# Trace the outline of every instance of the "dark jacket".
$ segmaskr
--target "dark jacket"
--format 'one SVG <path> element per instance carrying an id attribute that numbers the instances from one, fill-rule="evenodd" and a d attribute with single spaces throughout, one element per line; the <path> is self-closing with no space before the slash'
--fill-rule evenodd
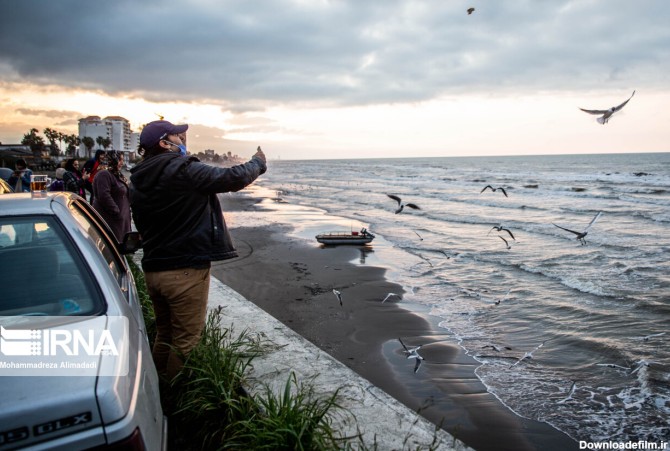
<path id="1" fill-rule="evenodd" d="M 131 216 L 128 191 L 128 186 L 122 181 L 108 170 L 104 170 L 99 172 L 93 184 L 96 196 L 93 202 L 93 206 L 108 224 L 114 233 L 118 241 L 121 242 L 125 234 L 131 231 Z"/>
<path id="2" fill-rule="evenodd" d="M 65 190 L 68 191 L 73 192 L 85 198 L 86 198 L 85 189 L 86 181 L 81 178 L 81 174 L 74 171 L 68 171 L 63 174 L 63 179 L 65 186 Z"/>
<path id="3" fill-rule="evenodd" d="M 8 184 L 17 192 L 30 192 L 30 188 L 32 171 L 29 169 L 25 169 L 22 173 L 21 177 L 17 177 L 14 173 L 10 176 L 8 180 Z"/>
<path id="4" fill-rule="evenodd" d="M 82 169 L 89 174 L 89 178 L 84 181 L 84 188 L 91 193 L 90 203 L 92 203 L 94 199 L 94 191 L 93 184 L 95 177 L 98 172 L 101 165 L 101 156 L 105 154 L 104 150 L 99 149 L 96 152 L 94 157 L 86 161 Z"/>
<path id="5" fill-rule="evenodd" d="M 266 164 L 256 156 L 246 163 L 229 168 L 220 168 L 201 163 L 194 157 L 186 158 L 172 152 L 167 152 L 146 159 L 132 169 L 130 199 L 135 226 L 142 237 L 144 254 L 142 261 L 143 269 L 148 272 L 185 268 L 208 268 L 211 262 L 236 257 L 236 252 L 225 224 L 221 207 L 216 194 L 240 190 L 253 182 L 258 176 L 266 171 Z"/>

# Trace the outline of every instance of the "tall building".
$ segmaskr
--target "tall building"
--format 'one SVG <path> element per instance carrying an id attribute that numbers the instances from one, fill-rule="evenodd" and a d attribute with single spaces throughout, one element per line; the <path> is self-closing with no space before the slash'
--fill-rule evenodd
<path id="1" fill-rule="evenodd" d="M 109 116 L 102 119 L 98 116 L 90 116 L 79 120 L 79 136 L 80 140 L 87 136 L 95 140 L 99 137 L 108 138 L 111 142 L 111 146 L 106 150 L 116 150 L 126 153 L 127 160 L 135 158 L 137 147 L 137 138 L 131 130 L 129 121 L 122 117 L 118 116 Z M 86 146 L 82 143 L 79 148 L 78 155 L 88 157 Z M 96 142 L 91 152 L 103 148 Z"/>

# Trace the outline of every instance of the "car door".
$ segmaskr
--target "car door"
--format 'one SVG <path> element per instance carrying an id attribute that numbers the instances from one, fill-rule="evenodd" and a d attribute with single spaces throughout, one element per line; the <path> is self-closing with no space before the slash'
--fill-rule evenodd
<path id="1" fill-rule="evenodd" d="M 103 256 L 130 309 L 138 327 L 146 338 L 146 329 L 141 307 L 133 276 L 125 257 L 119 253 L 118 245 L 111 230 L 95 210 L 83 199 L 75 199 L 70 203 L 69 208 L 73 216 L 95 242 L 98 249 Z"/>

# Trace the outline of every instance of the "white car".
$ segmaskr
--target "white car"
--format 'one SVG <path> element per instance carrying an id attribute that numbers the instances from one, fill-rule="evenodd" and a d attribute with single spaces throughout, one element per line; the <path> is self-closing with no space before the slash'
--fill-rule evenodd
<path id="1" fill-rule="evenodd" d="M 161 408 L 158 378 L 153 362 L 133 277 L 123 254 L 133 251 L 138 234 L 129 234 L 123 244 L 118 243 L 106 223 L 85 200 L 72 193 L 56 192 L 37 196 L 30 193 L 0 195 L 0 359 L 0 449 L 58 449 L 69 450 L 93 448 L 103 450 L 132 449 L 160 450 L 167 448 L 167 423 Z M 42 360 L 49 359 L 47 337 L 51 337 L 51 349 L 55 349 L 56 333 L 87 329 L 93 334 L 100 333 L 106 337 L 106 345 L 97 347 L 93 357 L 96 368 L 70 368 L 71 364 L 48 369 Z M 106 328 L 108 324 L 122 324 L 121 329 Z M 82 341 L 79 348 L 94 352 Z M 39 330 L 38 338 L 24 335 Z"/>

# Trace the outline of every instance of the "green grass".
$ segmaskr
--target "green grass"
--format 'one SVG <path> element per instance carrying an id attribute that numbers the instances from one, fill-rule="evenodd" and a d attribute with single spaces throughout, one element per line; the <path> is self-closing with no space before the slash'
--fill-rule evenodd
<path id="1" fill-rule="evenodd" d="M 191 352 L 185 362 L 184 367 L 171 383 L 171 389 L 174 395 L 174 418 L 195 436 L 205 449 L 218 449 L 238 428 L 238 424 L 257 411 L 252 399 L 248 396 L 243 388 L 245 373 L 251 364 L 253 358 L 263 352 L 263 344 L 260 339 L 244 331 L 238 335 L 234 334 L 232 329 L 222 328 L 220 324 L 222 313 L 220 308 L 209 313 L 201 341 Z"/>
<path id="2" fill-rule="evenodd" d="M 338 390 L 330 396 L 322 397 L 316 395 L 311 385 L 299 383 L 294 373 L 290 373 L 282 393 L 276 395 L 267 385 L 261 394 L 254 396 L 255 404 L 261 408 L 239 424 L 239 428 L 229 442 L 232 447 L 259 450 L 320 450 L 339 449 L 347 443 L 346 439 L 339 438 L 332 425 L 333 415 L 346 412 L 338 403 Z"/>

